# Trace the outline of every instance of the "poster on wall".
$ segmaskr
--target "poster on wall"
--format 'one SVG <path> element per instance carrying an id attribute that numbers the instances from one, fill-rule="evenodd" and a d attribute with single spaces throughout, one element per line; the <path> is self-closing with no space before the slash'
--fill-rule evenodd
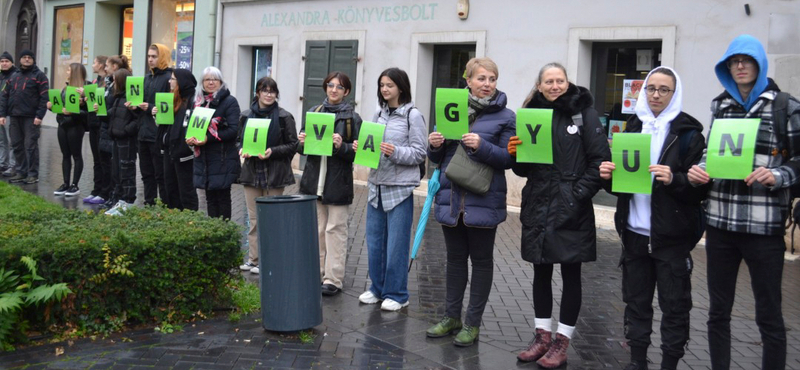
<path id="1" fill-rule="evenodd" d="M 55 32 L 53 46 L 52 75 L 51 86 L 58 88 L 65 86 L 66 80 L 66 70 L 71 63 L 83 63 L 82 59 L 84 52 L 83 48 L 84 44 L 83 40 L 84 22 L 84 6 L 76 6 L 65 8 L 57 8 L 55 16 Z"/>
<path id="2" fill-rule="evenodd" d="M 642 88 L 645 80 L 624 79 L 623 83 L 622 106 L 621 113 L 626 114 L 634 114 L 636 102 L 639 96 L 640 91 Z"/>
<path id="3" fill-rule="evenodd" d="M 124 12 L 123 37 L 121 50 L 121 54 L 126 56 L 130 61 L 132 58 L 133 34 L 133 18 L 134 8 L 126 8 Z"/>
<path id="4" fill-rule="evenodd" d="M 192 52 L 193 44 L 193 32 L 177 32 L 176 67 L 180 69 L 191 69 Z"/>

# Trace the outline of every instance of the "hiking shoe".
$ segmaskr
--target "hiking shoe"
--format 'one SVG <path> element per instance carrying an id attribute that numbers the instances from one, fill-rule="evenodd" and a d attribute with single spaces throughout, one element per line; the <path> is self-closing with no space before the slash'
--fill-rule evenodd
<path id="1" fill-rule="evenodd" d="M 377 303 L 381 300 L 373 294 L 370 290 L 367 290 L 359 296 L 359 300 L 361 303 L 368 304 L 373 304 Z"/>
<path id="2" fill-rule="evenodd" d="M 557 332 L 556 338 L 548 352 L 537 361 L 537 363 L 540 367 L 549 368 L 551 369 L 560 367 L 567 362 L 567 350 L 571 339 Z"/>
<path id="3" fill-rule="evenodd" d="M 327 296 L 333 296 L 341 292 L 341 289 L 332 284 L 325 284 L 321 285 L 321 294 Z"/>
<path id="4" fill-rule="evenodd" d="M 65 194 L 69 187 L 68 188 L 67 184 L 62 184 L 61 186 L 54 191 L 54 195 L 60 196 Z"/>
<path id="5" fill-rule="evenodd" d="M 381 310 L 388 311 L 398 311 L 403 308 L 409 305 L 408 301 L 401 303 L 395 301 L 391 299 L 385 299 L 381 305 Z"/>
<path id="6" fill-rule="evenodd" d="M 77 185 L 76 184 L 72 184 L 69 188 L 64 194 L 66 195 L 64 196 L 74 196 L 80 194 L 80 191 Z"/>
<path id="7" fill-rule="evenodd" d="M 87 203 L 92 204 L 103 204 L 105 203 L 105 199 L 99 196 L 95 196 Z"/>
<path id="8" fill-rule="evenodd" d="M 249 270 L 251 272 L 249 273 L 256 274 L 260 274 L 260 270 L 258 266 L 256 266 L 254 267 Z"/>
<path id="9" fill-rule="evenodd" d="M 539 359 L 548 352 L 552 344 L 552 332 L 539 328 L 535 330 L 535 337 L 530 343 L 528 349 L 518 354 L 517 359 L 523 362 L 531 362 Z"/>
<path id="10" fill-rule="evenodd" d="M 251 261 L 248 261 L 248 262 L 239 266 L 240 270 L 245 271 L 250 271 L 252 268 L 257 267 L 257 266 L 258 265 Z"/>
<path id="11" fill-rule="evenodd" d="M 440 322 L 429 328 L 426 332 L 426 336 L 430 338 L 438 338 L 447 336 L 459 332 L 462 328 L 462 322 L 458 319 L 453 318 L 445 316 Z"/>
<path id="12" fill-rule="evenodd" d="M 27 184 L 33 184 L 38 183 L 39 180 L 38 177 L 30 176 L 26 178 L 25 177 L 24 183 Z"/>
<path id="13" fill-rule="evenodd" d="M 2 173 L 3 176 L 6 177 L 11 177 L 15 175 L 16 173 L 16 172 L 13 167 L 11 167 L 9 168 L 3 172 Z"/>
<path id="14" fill-rule="evenodd" d="M 25 181 L 25 176 L 21 174 L 16 174 L 10 178 L 9 181 L 11 183 L 21 183 Z"/>
<path id="15" fill-rule="evenodd" d="M 480 330 L 478 326 L 463 325 L 462 329 L 458 333 L 455 338 L 453 342 L 456 346 L 463 347 L 471 346 L 478 338 L 479 332 Z"/>

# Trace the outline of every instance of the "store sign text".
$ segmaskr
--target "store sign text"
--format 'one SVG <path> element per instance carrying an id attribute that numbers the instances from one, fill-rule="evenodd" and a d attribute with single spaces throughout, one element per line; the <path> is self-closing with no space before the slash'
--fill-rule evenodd
<path id="1" fill-rule="evenodd" d="M 265 13 L 262 18 L 261 27 L 320 26 L 318 25 L 381 23 L 416 21 L 426 21 L 435 19 L 435 10 L 439 3 L 428 3 L 402 6 L 370 7 L 356 8 L 351 6 L 337 11 L 336 16 L 332 18 L 329 11 L 307 11 L 272 13 Z"/>

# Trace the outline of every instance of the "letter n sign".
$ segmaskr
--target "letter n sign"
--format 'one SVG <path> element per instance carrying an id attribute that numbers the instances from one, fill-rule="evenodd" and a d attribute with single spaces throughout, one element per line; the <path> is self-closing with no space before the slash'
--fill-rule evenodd
<path id="1" fill-rule="evenodd" d="M 706 170 L 711 178 L 743 180 L 753 171 L 756 139 L 761 122 L 760 119 L 716 119 L 712 125 L 709 137 L 706 164 Z"/>

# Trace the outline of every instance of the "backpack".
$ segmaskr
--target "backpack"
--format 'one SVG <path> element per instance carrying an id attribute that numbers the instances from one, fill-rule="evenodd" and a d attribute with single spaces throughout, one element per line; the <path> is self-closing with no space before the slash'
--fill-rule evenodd
<path id="1" fill-rule="evenodd" d="M 352 132 L 352 118 L 347 118 L 345 124 L 345 128 L 346 136 L 344 141 L 348 141 L 352 142 L 353 141 Z M 316 112 L 320 112 L 324 106 L 323 105 L 319 105 L 312 111 Z"/>
<path id="2" fill-rule="evenodd" d="M 427 169 L 425 160 L 419 164 L 420 175 L 420 179 L 424 179 L 426 174 L 426 169 Z M 407 126 L 410 131 L 410 117 L 411 111 L 417 109 L 416 107 L 412 107 L 408 112 L 406 116 L 407 120 Z M 380 117 L 382 113 L 382 108 L 379 112 L 378 117 Z"/>

